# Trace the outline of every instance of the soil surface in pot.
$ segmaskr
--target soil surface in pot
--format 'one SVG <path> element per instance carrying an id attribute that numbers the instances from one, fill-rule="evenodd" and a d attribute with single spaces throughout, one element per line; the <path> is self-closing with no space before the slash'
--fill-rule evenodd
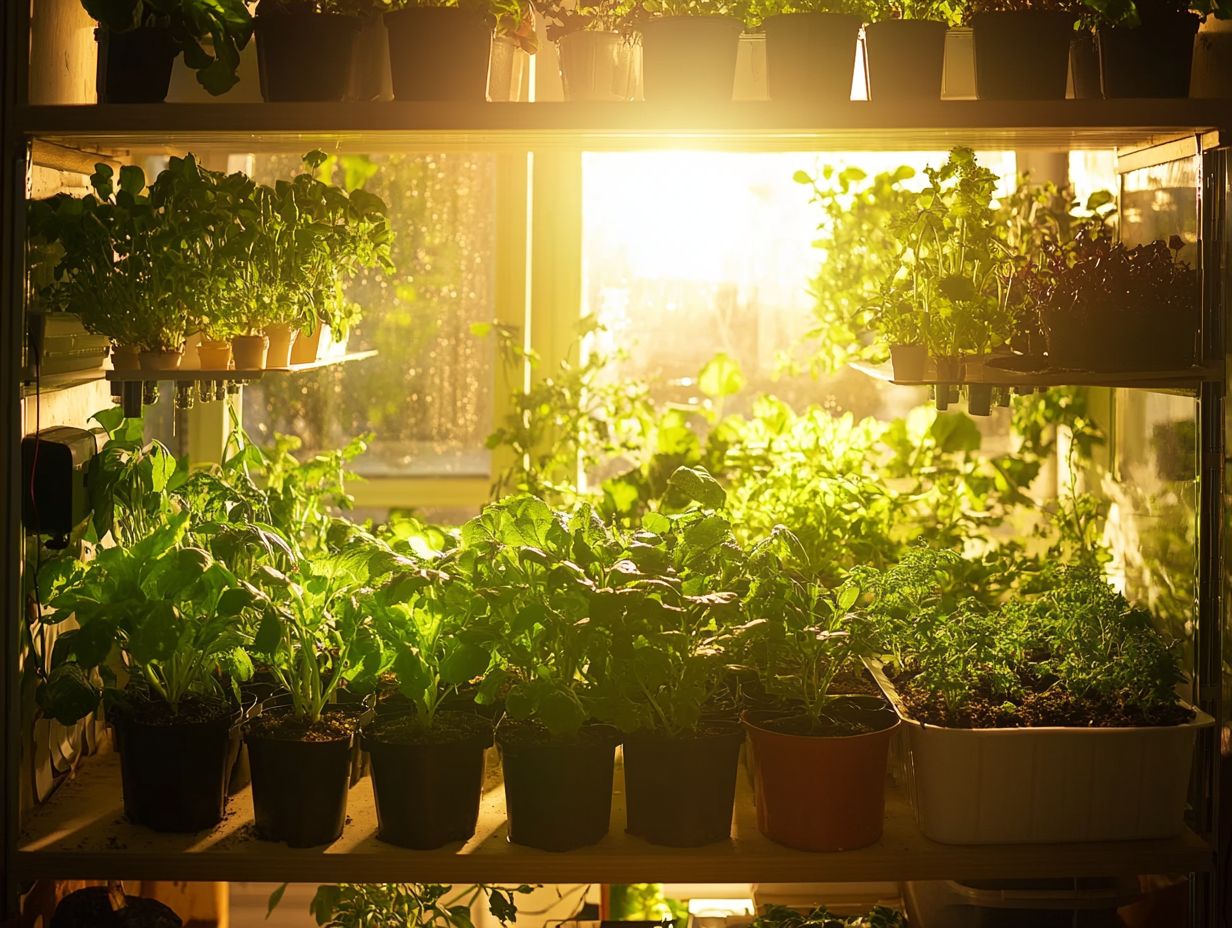
<path id="1" fill-rule="evenodd" d="M 578 743 L 616 743 L 620 740 L 614 728 L 600 724 L 589 724 L 584 726 L 575 734 L 561 736 L 552 734 L 541 724 L 531 721 L 516 721 L 504 720 L 497 731 L 497 740 L 502 747 L 509 748 L 566 745 Z"/>
<path id="2" fill-rule="evenodd" d="M 894 719 L 887 712 L 875 713 L 865 708 L 837 703 L 816 719 L 807 714 L 799 713 L 779 717 L 761 718 L 755 723 L 761 728 L 781 734 L 811 737 L 846 737 L 871 733 L 888 727 L 885 721 Z"/>
<path id="3" fill-rule="evenodd" d="M 235 712 L 235 706 L 221 699 L 196 695 L 188 695 L 180 701 L 178 713 L 173 713 L 169 704 L 161 699 L 150 699 L 142 695 L 130 696 L 112 711 L 122 713 L 126 719 L 148 726 L 170 726 L 206 723 L 227 718 Z"/>
<path id="4" fill-rule="evenodd" d="M 460 712 L 441 712 L 436 715 L 430 728 L 425 727 L 412 715 L 384 717 L 365 729 L 367 737 L 382 743 L 409 745 L 438 745 L 477 741 L 485 741 L 490 745 L 492 738 L 492 723 L 482 716 Z"/>
<path id="5" fill-rule="evenodd" d="M 249 733 L 255 736 L 272 740 L 315 742 L 321 743 L 344 740 L 350 737 L 358 727 L 357 713 L 333 711 L 325 713 L 319 721 L 309 724 L 304 720 L 287 712 L 268 713 L 256 717 L 249 724 Z"/>
<path id="6" fill-rule="evenodd" d="M 1182 705 L 1144 707 L 1109 698 L 1079 697 L 1049 685 L 1047 680 L 1034 681 L 1021 698 L 1011 701 L 988 692 L 978 693 L 965 705 L 956 710 L 948 709 L 942 696 L 913 685 L 911 672 L 890 677 L 911 717 L 921 723 L 954 728 L 1085 727 L 1151 727 L 1183 724 L 1193 718 L 1193 712 Z"/>

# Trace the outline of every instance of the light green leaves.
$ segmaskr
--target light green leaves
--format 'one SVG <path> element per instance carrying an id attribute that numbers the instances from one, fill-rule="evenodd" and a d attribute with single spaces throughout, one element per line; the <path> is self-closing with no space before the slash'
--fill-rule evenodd
<path id="1" fill-rule="evenodd" d="M 668 491 L 710 509 L 721 509 L 726 501 L 726 493 L 721 485 L 703 468 L 682 467 L 673 472 L 668 482 Z"/>
<path id="2" fill-rule="evenodd" d="M 719 352 L 703 368 L 699 375 L 698 384 L 700 390 L 707 396 L 713 399 L 718 399 L 736 394 L 745 388 L 747 381 L 738 363 L 725 353 Z"/>

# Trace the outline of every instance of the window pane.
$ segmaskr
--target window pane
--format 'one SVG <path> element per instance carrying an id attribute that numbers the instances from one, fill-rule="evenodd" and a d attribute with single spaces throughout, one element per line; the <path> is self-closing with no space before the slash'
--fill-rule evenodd
<path id="1" fill-rule="evenodd" d="M 364 308 L 364 319 L 351 336 L 349 350 L 374 348 L 378 357 L 305 374 L 270 377 L 245 389 L 245 427 L 262 438 L 275 431 L 302 436 L 307 451 L 337 447 L 349 437 L 370 430 L 376 435 L 368 453 L 355 462 L 355 469 L 366 476 L 488 476 L 490 456 L 483 443 L 492 426 L 493 351 L 489 341 L 470 334 L 470 325 L 494 317 L 495 194 L 496 162 L 494 155 L 458 154 L 391 154 L 371 156 L 376 170 L 363 186 L 385 199 L 396 235 L 393 277 L 370 271 L 353 282 L 348 295 Z M 300 161 L 294 155 L 257 155 L 253 165 L 254 176 L 263 183 L 294 174 Z M 335 181 L 342 182 L 348 164 L 336 166 Z"/>

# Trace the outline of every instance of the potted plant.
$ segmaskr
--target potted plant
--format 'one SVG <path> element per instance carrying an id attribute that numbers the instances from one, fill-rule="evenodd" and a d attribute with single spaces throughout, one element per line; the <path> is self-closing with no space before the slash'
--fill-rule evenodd
<path id="1" fill-rule="evenodd" d="M 753 920 L 751 928 L 903 928 L 905 922 L 902 913 L 888 907 L 879 905 L 873 907 L 867 914 L 851 915 L 839 915 L 822 906 L 807 910 L 778 905 L 768 905 L 763 907 L 762 913 Z"/>
<path id="2" fill-rule="evenodd" d="M 1066 92 L 1070 42 L 1075 24 L 1083 16 L 1081 0 L 972 0 L 963 11 L 972 30 L 975 62 L 976 94 L 981 99 L 1064 99 Z"/>
<path id="3" fill-rule="evenodd" d="M 380 0 L 259 0 L 256 7 L 255 25 L 261 93 L 266 102 L 338 102 L 346 97 L 350 89 L 356 40 L 365 17 L 376 15 L 385 6 Z"/>
<path id="4" fill-rule="evenodd" d="M 1177 699 L 1176 688 L 1182 681 L 1177 645 L 1158 632 L 1149 613 L 1132 607 L 1092 566 L 1049 566 L 1027 591 L 1013 591 L 1004 602 L 978 600 L 969 596 L 965 560 L 954 552 L 920 547 L 883 573 L 867 572 L 861 580 L 875 597 L 871 609 L 879 649 L 887 653 L 884 671 L 875 673 L 906 729 L 912 795 L 921 831 L 932 840 L 962 844 L 1127 840 L 1174 837 L 1182 831 L 1196 731 L 1214 720 Z M 1125 780 L 1125 757 L 1150 758 L 1150 776 Z"/>
<path id="5" fill-rule="evenodd" d="M 752 0 L 748 13 L 749 22 L 766 36 L 766 70 L 769 95 L 772 100 L 809 100 L 850 101 L 855 68 L 856 50 L 862 25 L 871 18 L 871 6 L 864 0 Z"/>
<path id="6" fill-rule="evenodd" d="M 873 6 L 871 20 L 864 28 L 864 42 L 869 99 L 875 102 L 890 100 L 940 100 L 947 27 L 956 24 L 948 14 L 951 7 L 942 0 L 902 0 L 883 7 Z"/>
<path id="7" fill-rule="evenodd" d="M 920 318 L 920 337 L 937 363 L 938 408 L 946 408 L 950 386 L 962 383 L 965 355 L 980 356 L 1013 337 L 1015 317 L 1009 306 L 1009 285 L 1013 273 L 1007 250 L 997 233 L 998 217 L 992 205 L 997 176 L 979 165 L 970 149 L 956 148 L 941 168 L 925 168 L 928 184 L 916 199 L 890 221 L 900 243 L 900 261 L 884 284 L 880 302 L 884 329 L 892 340 L 911 335 L 910 331 L 896 331 L 903 316 L 914 311 Z M 990 398 L 990 387 L 977 384 L 984 406 Z"/>
<path id="8" fill-rule="evenodd" d="M 1095 32 L 1099 64 L 1102 94 L 1106 98 L 1188 97 L 1195 38 L 1201 20 L 1186 0 L 1085 0 L 1099 14 L 1100 22 Z"/>
<path id="9" fill-rule="evenodd" d="M 1199 310 L 1198 275 L 1178 256 L 1185 243 L 1178 236 L 1129 248 L 1106 234 L 1083 232 L 1071 250 L 1050 249 L 1042 260 L 1049 273 L 1040 293 L 1041 315 L 1051 366 L 1063 369 L 1100 370 L 1140 370 L 1186 368 L 1195 362 Z"/>
<path id="10" fill-rule="evenodd" d="M 438 567 L 407 566 L 395 571 L 389 580 L 365 600 L 385 652 L 383 663 L 392 671 L 400 701 L 399 710 L 380 715 L 363 730 L 363 742 L 371 757 L 380 839 L 405 847 L 429 849 L 469 838 L 475 831 L 483 782 L 485 749 L 492 745 L 492 721 L 449 701 L 461 686 L 485 674 L 492 659 L 491 651 L 474 626 L 472 591 Z"/>
<path id="11" fill-rule="evenodd" d="M 687 103 L 730 101 L 733 90 L 738 42 L 748 13 L 746 0 L 643 0 L 642 7 L 646 16 L 638 23 L 642 38 L 644 98 L 648 101 Z"/>
<path id="12" fill-rule="evenodd" d="M 608 833 L 617 731 L 609 725 L 595 723 L 592 657 L 604 652 L 604 630 L 588 620 L 596 584 L 580 565 L 594 560 L 610 541 L 594 513 L 584 506 L 570 520 L 533 496 L 514 496 L 486 506 L 478 516 L 463 525 L 455 566 L 486 604 L 485 626 L 493 639 L 500 665 L 485 676 L 476 699 L 487 705 L 504 695 L 504 714 L 495 730 L 503 768 L 510 841 L 546 850 L 564 851 L 596 843 Z"/>
<path id="13" fill-rule="evenodd" d="M 186 65 L 195 71 L 198 81 L 212 96 L 224 93 L 236 84 L 240 53 L 252 36 L 252 19 L 244 0 L 81 0 L 83 8 L 99 25 L 96 33 L 99 43 L 98 94 L 100 103 L 147 103 L 164 101 L 169 88 L 172 65 L 182 50 Z"/>
<path id="14" fill-rule="evenodd" d="M 713 509 L 722 506 L 724 494 L 717 482 L 703 470 L 680 467 L 669 479 L 668 490 L 691 508 L 673 517 L 657 512 L 646 514 L 641 530 L 631 535 L 607 565 L 591 611 L 591 620 L 610 630 L 610 653 L 597 686 L 598 713 L 618 726 L 623 733 L 627 831 L 658 845 L 692 847 L 729 840 L 738 760 L 744 737 L 736 718 L 710 718 L 705 711 L 724 684 L 727 629 L 739 623 L 740 595 L 734 588 L 743 580 L 743 554 L 732 537 L 730 523 Z"/>
<path id="15" fill-rule="evenodd" d="M 319 885 L 308 907 L 317 925 L 327 928 L 371 928 L 378 925 L 388 928 L 475 928 L 472 918 L 472 910 L 481 897 L 486 897 L 488 913 L 503 925 L 515 923 L 517 915 L 516 895 L 534 891 L 529 885 L 505 887 L 486 884 L 476 884 L 458 888 L 457 893 L 451 885 L 420 883 L 352 883 Z M 272 912 L 280 903 L 286 888 L 284 883 L 270 897 L 268 911 Z"/>
<path id="16" fill-rule="evenodd" d="M 742 719 L 750 739 L 754 768 L 754 786 L 759 831 L 778 843 L 805 850 L 845 850 L 874 844 L 882 835 L 888 750 L 899 722 L 883 701 L 875 697 L 834 694 L 831 684 L 858 659 L 867 644 L 859 620 L 851 613 L 861 593 L 857 586 L 847 583 L 832 593 L 811 577 L 807 556 L 792 533 L 781 526 L 751 550 L 748 564 L 753 579 L 745 606 L 750 621 L 740 629 L 750 651 L 760 655 L 758 671 L 763 691 L 788 701 L 798 712 L 745 712 Z"/>
<path id="17" fill-rule="evenodd" d="M 633 99 L 639 78 L 638 59 L 635 54 L 635 14 L 642 9 L 636 0 L 600 0 L 592 4 L 569 6 L 559 0 L 541 0 L 535 6 L 544 20 L 547 37 L 556 43 L 565 100 L 598 101 L 627 101 Z"/>
<path id="18" fill-rule="evenodd" d="M 283 695 L 249 723 L 245 733 L 252 771 L 252 791 L 256 832 L 266 840 L 284 841 L 294 848 L 329 844 L 340 836 L 345 820 L 354 736 L 364 712 L 331 704 L 344 678 L 352 678 L 371 666 L 380 648 L 356 593 L 397 563 L 381 545 L 368 546 L 356 538 L 338 552 L 307 556 L 298 551 L 292 575 L 278 568 L 291 566 L 283 559 L 263 564 L 253 576 L 272 604 L 265 612 L 252 642 L 252 652 L 261 658 Z"/>
<path id="19" fill-rule="evenodd" d="M 96 709 L 101 694 L 94 680 L 115 681 L 108 659 L 118 650 L 130 682 L 121 691 L 108 686 L 106 700 L 120 755 L 125 814 L 130 821 L 164 832 L 193 832 L 216 826 L 224 812 L 234 745 L 233 733 L 242 718 L 232 687 L 252 674 L 245 648 L 250 639 L 248 629 L 263 597 L 202 549 L 184 544 L 190 513 L 181 510 L 135 544 L 100 548 L 91 562 L 61 562 L 59 570 L 46 572 L 52 613 L 43 621 L 55 624 L 73 616 L 80 628 L 60 634 L 55 665 L 37 695 L 44 713 L 69 725 Z M 145 453 L 140 466 L 158 491 L 167 479 L 166 456 Z"/>
<path id="20" fill-rule="evenodd" d="M 529 4 L 516 0 L 393 0 L 383 18 L 388 32 L 394 94 L 397 100 L 483 101 L 487 99 L 489 63 L 494 27 L 503 35 L 522 36 L 524 47 L 534 51 Z"/>

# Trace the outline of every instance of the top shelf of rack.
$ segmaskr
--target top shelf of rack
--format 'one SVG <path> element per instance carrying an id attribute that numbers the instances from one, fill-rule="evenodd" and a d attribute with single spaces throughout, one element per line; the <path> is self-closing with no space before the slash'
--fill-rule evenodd
<path id="1" fill-rule="evenodd" d="M 757 101 L 698 106 L 651 103 L 307 103 L 273 104 L 251 103 L 22 106 L 15 113 L 18 130 L 30 138 L 103 152 L 172 152 L 189 148 L 238 151 L 299 149 L 311 144 L 352 151 L 474 149 L 534 150 L 539 149 L 625 150 L 680 147 L 767 151 L 876 150 L 943 150 L 960 143 L 977 148 L 1137 149 L 1182 138 L 1208 135 L 1207 146 L 1216 142 L 1219 129 L 1232 129 L 1232 109 L 1225 100 L 1138 100 L 984 101 L 790 103 Z"/>

